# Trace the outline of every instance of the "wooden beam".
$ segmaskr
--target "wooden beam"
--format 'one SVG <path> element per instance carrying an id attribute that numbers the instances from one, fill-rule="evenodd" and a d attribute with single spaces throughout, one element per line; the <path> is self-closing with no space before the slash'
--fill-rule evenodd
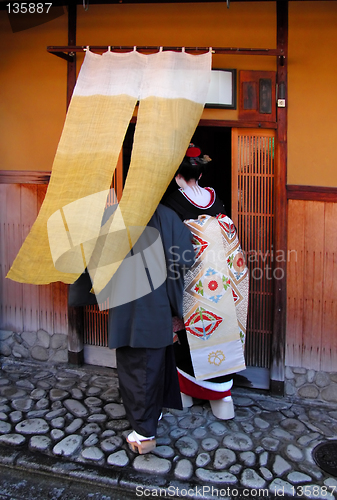
<path id="1" fill-rule="evenodd" d="M 284 258 L 277 261 L 278 272 L 277 277 L 274 281 L 274 313 L 272 347 L 271 380 L 271 391 L 282 395 L 284 389 L 285 369 L 286 318 L 286 307 L 287 297 L 286 293 L 287 249 L 287 194 L 286 187 L 287 165 L 287 80 L 288 50 L 288 0 L 278 0 L 276 4 L 277 12 L 277 48 L 284 55 L 277 57 L 277 79 L 278 89 L 282 88 L 285 106 L 277 108 L 277 152 L 275 178 L 275 221 L 274 254 Z"/>
<path id="2" fill-rule="evenodd" d="M 105 52 L 109 49 L 115 52 L 121 52 L 121 53 L 133 51 L 135 46 L 119 46 L 97 45 L 83 45 L 79 46 L 70 43 L 66 46 L 47 46 L 47 51 L 60 57 L 67 59 L 68 54 L 75 54 L 78 52 L 83 52 L 89 48 L 91 52 Z M 266 56 L 276 56 L 283 54 L 276 49 L 264 48 L 250 48 L 228 47 L 212 47 L 212 54 L 243 55 Z M 137 46 L 137 52 L 148 54 L 155 53 L 161 49 L 165 51 L 169 51 L 182 52 L 182 46 Z M 189 47 L 185 46 L 183 51 L 194 54 L 201 54 L 209 51 L 209 47 Z"/>
<path id="3" fill-rule="evenodd" d="M 82 307 L 68 307 L 68 360 L 70 364 L 77 365 L 83 364 L 84 355 L 83 334 L 84 311 Z M 68 46 L 76 45 L 77 15 L 77 9 L 76 2 L 69 0 L 68 5 Z M 76 52 L 72 52 L 68 54 L 72 59 L 67 61 L 67 109 L 68 109 L 76 82 Z"/>
<path id="4" fill-rule="evenodd" d="M 328 202 L 337 203 L 337 188 L 333 187 L 314 186 L 296 185 L 287 185 L 287 198 L 291 200 L 300 200 L 313 201 Z"/>
<path id="5" fill-rule="evenodd" d="M 210 1 L 208 0 L 147 0 L 90 0 L 89 5 L 89 9 L 91 5 L 113 5 L 142 4 L 151 4 L 162 3 L 167 4 L 192 3 L 207 3 Z M 230 0 L 230 3 L 244 2 L 254 3 L 255 2 L 273 2 L 276 0 Z M 52 4 L 53 7 L 60 6 L 66 6 L 68 5 L 66 0 L 53 0 Z M 0 0 L 0 10 L 8 10 L 7 3 L 5 0 Z M 74 0 L 74 4 L 83 6 L 83 0 Z M 212 0 L 213 3 L 224 3 L 225 0 Z M 313 1 L 311 0 L 289 0 L 292 1 Z M 324 0 L 332 2 L 337 0 Z"/>
<path id="6" fill-rule="evenodd" d="M 2 170 L 0 173 L 0 184 L 48 184 L 50 178 L 51 172 L 47 171 L 34 171 Z"/>
<path id="7" fill-rule="evenodd" d="M 72 52 L 64 55 L 70 57 L 71 60 L 67 59 L 67 109 L 68 109 L 73 92 L 76 82 L 76 52 Z M 77 14 L 77 8 L 76 3 L 69 0 L 68 7 L 68 46 L 76 45 Z"/>
<path id="8" fill-rule="evenodd" d="M 236 128 L 243 128 L 276 129 L 277 127 L 277 122 L 258 122 L 254 121 L 232 120 L 225 120 L 205 119 L 201 118 L 199 122 L 199 126 L 221 127 Z"/>

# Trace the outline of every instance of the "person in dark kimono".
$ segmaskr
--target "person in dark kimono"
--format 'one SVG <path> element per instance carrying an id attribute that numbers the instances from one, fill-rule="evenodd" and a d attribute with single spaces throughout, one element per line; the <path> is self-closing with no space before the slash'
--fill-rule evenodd
<path id="1" fill-rule="evenodd" d="M 190 268 L 194 261 L 194 253 L 191 234 L 173 211 L 160 203 L 143 233 L 109 283 L 97 297 L 98 303 L 102 303 L 109 296 L 108 346 L 116 349 L 117 368 L 120 390 L 127 417 L 133 429 L 126 439 L 132 450 L 141 454 L 150 452 L 156 445 L 156 433 L 158 422 L 163 408 L 182 409 L 181 399 L 173 348 L 172 315 L 182 316 L 183 276 L 186 269 Z M 71 305 L 76 305 L 76 300 L 74 292 Z"/>
<path id="2" fill-rule="evenodd" d="M 196 378 L 196 367 L 199 370 L 200 360 L 196 366 L 191 356 L 191 349 L 190 338 L 197 334 L 200 338 L 202 334 L 199 326 L 200 334 L 196 325 L 202 325 L 204 336 L 200 343 L 206 346 L 205 328 L 210 328 L 211 321 L 207 315 L 208 311 L 199 307 L 196 322 L 188 336 L 186 332 L 187 326 L 187 317 L 184 317 L 184 321 L 175 321 L 175 329 L 177 340 L 174 344 L 175 354 L 184 408 L 193 405 L 193 398 L 209 400 L 213 414 L 221 419 L 229 419 L 234 417 L 234 408 L 230 390 L 233 383 L 230 365 L 226 373 L 218 374 L 215 362 L 212 377 Z M 216 220 L 215 229 L 219 219 L 230 223 L 236 236 L 234 224 L 226 215 L 225 207 L 223 203 L 217 196 L 213 188 L 207 187 L 203 188 L 199 186 L 198 181 L 201 177 L 204 167 L 210 160 L 208 156 L 201 156 L 201 149 L 191 144 L 175 176 L 175 180 L 180 188 L 164 199 L 164 203 L 178 214 L 181 220 L 185 222 L 195 235 L 190 227 L 206 227 L 211 219 Z M 197 259 L 194 266 L 187 276 L 187 284 L 185 284 L 184 306 L 186 302 L 185 315 L 188 308 L 192 310 L 191 293 L 194 303 L 198 303 L 198 293 L 193 292 L 190 283 L 194 282 L 191 277 L 195 272 L 200 276 L 201 262 Z M 212 278 L 208 285 L 217 288 L 216 292 L 212 289 L 206 290 L 206 280 L 201 290 L 202 308 L 207 301 L 205 294 L 209 293 L 210 304 L 218 303 L 220 295 L 214 293 L 223 293 L 222 280 L 218 288 L 218 283 Z M 236 346 L 238 354 L 233 361 L 233 365 L 237 367 L 239 356 L 244 362 L 242 349 L 240 341 Z M 195 246 L 196 253 L 203 251 L 207 263 L 207 254 L 210 250 L 205 245 L 205 250 L 201 247 L 204 242 L 199 238 L 200 244 Z M 226 250 L 220 246 L 216 254 L 220 263 L 225 261 Z M 238 340 L 240 340 L 241 332 L 236 319 L 231 312 L 232 323 L 237 332 Z M 210 233 L 205 229 L 205 240 L 210 239 Z M 231 357 L 230 352 L 225 351 L 227 361 Z M 228 283 L 234 278 L 232 274 Z M 243 277 L 246 269 L 242 269 Z M 236 308 L 232 305 L 232 312 Z M 193 242 L 198 243 L 195 238 Z M 194 346 L 196 341 L 194 337 Z"/>

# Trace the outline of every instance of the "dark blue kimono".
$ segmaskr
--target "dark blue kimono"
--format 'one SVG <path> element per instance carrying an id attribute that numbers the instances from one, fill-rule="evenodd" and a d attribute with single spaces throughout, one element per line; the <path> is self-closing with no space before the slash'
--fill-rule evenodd
<path id="1" fill-rule="evenodd" d="M 174 211 L 163 205 L 159 205 L 147 226 L 154 229 L 160 237 L 167 277 L 158 287 L 155 283 L 157 277 L 150 273 L 151 264 L 144 259 L 145 270 L 152 292 L 109 309 L 108 346 L 116 349 L 117 366 L 120 390 L 128 419 L 136 432 L 147 437 L 155 435 L 159 416 L 163 407 L 182 409 L 180 392 L 173 350 L 173 339 L 172 316 L 183 317 L 182 306 L 183 302 L 184 274 L 194 263 L 194 253 L 191 234 Z M 82 294 L 78 283 L 71 286 L 71 305 L 84 305 L 85 301 L 94 299 L 82 288 Z M 145 230 L 130 254 L 123 263 L 134 256 L 147 250 L 148 236 Z M 110 295 L 114 280 L 121 284 L 124 280 L 117 276 L 105 288 L 98 297 L 100 303 Z"/>
<path id="2" fill-rule="evenodd" d="M 172 344 L 172 316 L 183 317 L 182 306 L 183 302 L 184 274 L 192 265 L 194 261 L 194 252 L 191 240 L 191 234 L 172 209 L 160 204 L 148 224 L 148 227 L 154 228 L 159 232 L 164 252 L 167 278 L 160 286 L 155 289 L 151 286 L 152 292 L 138 299 L 110 309 L 109 314 L 109 348 L 116 348 L 124 346 L 154 348 L 164 347 Z M 146 248 L 147 244 L 145 231 L 133 249 L 136 253 L 139 247 Z M 148 273 L 149 282 L 153 281 Z"/>
<path id="3" fill-rule="evenodd" d="M 121 393 L 127 416 L 134 430 L 144 436 L 150 437 L 156 434 L 158 419 L 163 407 L 182 409 L 179 385 L 173 349 L 172 315 L 183 316 L 182 308 L 184 280 L 184 272 L 191 267 L 194 261 L 194 252 L 191 240 L 191 233 L 172 210 L 160 204 L 147 226 L 159 230 L 164 252 L 167 274 L 166 280 L 150 293 L 140 298 L 109 310 L 109 347 L 116 347 L 117 368 Z"/>

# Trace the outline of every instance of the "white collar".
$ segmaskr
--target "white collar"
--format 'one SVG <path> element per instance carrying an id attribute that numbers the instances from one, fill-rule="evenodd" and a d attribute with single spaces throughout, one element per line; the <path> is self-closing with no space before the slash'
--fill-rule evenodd
<path id="1" fill-rule="evenodd" d="M 185 189 L 183 189 L 184 194 L 197 205 L 201 207 L 205 207 L 210 203 L 211 199 L 211 194 L 208 190 L 197 185 L 197 187 L 192 188 L 188 186 L 187 185 Z"/>

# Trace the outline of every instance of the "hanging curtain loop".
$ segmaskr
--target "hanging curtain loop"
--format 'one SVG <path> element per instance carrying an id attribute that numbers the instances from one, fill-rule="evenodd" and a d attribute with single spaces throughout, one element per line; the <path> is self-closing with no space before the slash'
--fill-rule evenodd
<path id="1" fill-rule="evenodd" d="M 246 48 L 224 47 L 185 47 L 163 46 L 162 48 L 158 46 L 93 46 L 93 45 L 89 48 L 93 51 L 102 52 L 109 50 L 126 52 L 128 51 L 137 50 L 141 53 L 154 53 L 161 50 L 166 51 L 184 51 L 188 53 L 202 54 L 210 51 L 214 54 L 224 54 L 247 55 L 284 56 L 284 49 L 256 48 Z M 62 58 L 66 59 L 70 53 L 74 53 L 89 50 L 88 46 L 48 46 L 47 51 Z"/>

